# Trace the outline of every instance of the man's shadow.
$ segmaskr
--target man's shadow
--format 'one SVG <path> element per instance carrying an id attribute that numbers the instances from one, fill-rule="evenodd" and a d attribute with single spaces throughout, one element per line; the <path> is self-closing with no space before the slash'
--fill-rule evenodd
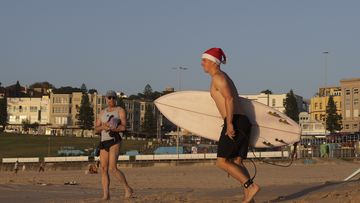
<path id="1" fill-rule="evenodd" d="M 345 181 L 337 182 L 325 182 L 325 183 L 321 185 L 317 185 L 312 187 L 306 188 L 302 190 L 289 195 L 277 197 L 278 198 L 268 201 L 273 203 L 286 201 L 293 200 L 304 196 L 312 192 L 323 189 L 329 187 L 337 185 L 347 184 L 346 183 L 359 181 L 360 179 L 357 180 L 350 181 L 344 182 Z"/>

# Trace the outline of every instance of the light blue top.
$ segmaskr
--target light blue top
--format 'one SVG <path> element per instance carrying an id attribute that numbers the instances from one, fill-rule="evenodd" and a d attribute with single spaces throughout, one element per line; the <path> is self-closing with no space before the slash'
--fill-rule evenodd
<path id="1" fill-rule="evenodd" d="M 112 116 L 120 120 L 119 113 L 120 108 L 118 107 L 116 108 L 114 108 L 113 111 L 109 112 L 107 107 L 105 110 L 104 108 L 103 114 L 101 118 L 101 122 L 104 123 L 108 122 L 110 117 Z M 114 139 L 114 138 L 110 136 L 108 131 L 102 130 L 101 133 L 101 141 L 105 141 L 109 140 Z M 120 134 L 121 136 L 121 133 Z"/>

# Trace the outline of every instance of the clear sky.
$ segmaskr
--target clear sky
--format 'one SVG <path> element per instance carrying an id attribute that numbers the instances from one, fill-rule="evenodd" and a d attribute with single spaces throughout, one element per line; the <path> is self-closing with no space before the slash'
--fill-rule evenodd
<path id="1" fill-rule="evenodd" d="M 82 83 L 103 93 L 108 89 L 123 91 L 127 94 L 132 94 L 142 91 L 147 82 L 156 90 L 162 90 L 167 86 L 177 87 L 177 73 L 172 67 L 182 66 L 190 68 L 182 73 L 182 89 L 194 89 L 207 90 L 210 79 L 204 74 L 200 66 L 200 57 L 203 51 L 211 47 L 221 47 L 227 55 L 229 63 L 222 67 L 233 79 L 240 93 L 247 94 L 269 89 L 277 93 L 286 93 L 291 87 L 297 94 L 310 98 L 324 82 L 325 59 L 323 52 L 328 50 L 328 85 L 337 85 L 342 78 L 360 77 L 360 1 L 306 0 L 221 1 L 199 0 L 195 1 L 145 0 L 117 1 L 65 0 L 58 1 L 46 0 L 41 1 L 31 0 L 1 0 L 0 5 L 0 82 L 7 86 L 19 80 L 23 84 L 30 84 L 37 81 L 49 81 L 58 87 L 68 85 L 79 87 Z"/>

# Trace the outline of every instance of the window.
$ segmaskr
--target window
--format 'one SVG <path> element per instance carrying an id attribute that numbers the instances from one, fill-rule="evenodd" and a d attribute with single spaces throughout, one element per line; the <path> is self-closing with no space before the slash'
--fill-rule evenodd
<path id="1" fill-rule="evenodd" d="M 315 114 L 315 120 L 318 120 L 318 114 Z"/>
<path id="2" fill-rule="evenodd" d="M 354 109 L 353 112 L 353 116 L 355 117 L 359 117 L 359 110 L 358 109 Z"/>
<path id="3" fill-rule="evenodd" d="M 358 128 L 358 124 L 353 124 L 353 129 L 357 129 Z"/>
<path id="4" fill-rule="evenodd" d="M 276 99 L 272 99 L 272 106 L 275 107 L 276 105 Z"/>
<path id="5" fill-rule="evenodd" d="M 309 129 L 309 125 L 307 124 L 303 124 L 303 129 Z"/>
<path id="6" fill-rule="evenodd" d="M 354 105 L 358 105 L 359 103 L 359 99 L 355 98 L 357 99 L 354 99 Z"/>
<path id="7" fill-rule="evenodd" d="M 37 112 L 37 106 L 30 106 L 30 112 Z"/>
<path id="8" fill-rule="evenodd" d="M 325 121 L 325 115 L 321 114 L 320 116 L 320 120 Z"/>
<path id="9" fill-rule="evenodd" d="M 350 106 L 350 99 L 346 99 L 345 101 L 345 105 L 348 106 Z"/>
<path id="10" fill-rule="evenodd" d="M 353 90 L 353 94 L 358 94 L 359 93 L 359 89 L 358 88 L 354 88 Z"/>
<path id="11" fill-rule="evenodd" d="M 346 89 L 345 92 L 346 95 L 350 95 L 350 90 L 348 89 Z"/>
<path id="12" fill-rule="evenodd" d="M 68 124 L 68 120 L 67 117 L 55 117 L 55 123 L 58 124 L 64 125 Z"/>
<path id="13" fill-rule="evenodd" d="M 345 117 L 348 118 L 350 117 L 350 110 L 346 110 L 345 113 Z"/>
<path id="14" fill-rule="evenodd" d="M 318 105 L 318 103 L 315 103 L 315 109 L 317 109 Z"/>
<path id="15" fill-rule="evenodd" d="M 346 124 L 345 127 L 345 129 L 349 129 L 349 124 Z"/>
<path id="16" fill-rule="evenodd" d="M 41 106 L 40 109 L 42 112 L 46 112 L 47 111 L 47 107 L 45 106 Z"/>

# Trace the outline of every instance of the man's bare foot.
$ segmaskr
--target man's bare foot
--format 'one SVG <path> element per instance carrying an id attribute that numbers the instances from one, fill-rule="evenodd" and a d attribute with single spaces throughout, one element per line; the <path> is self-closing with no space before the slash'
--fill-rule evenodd
<path id="1" fill-rule="evenodd" d="M 256 184 L 254 183 L 248 188 L 243 190 L 245 190 L 245 196 L 243 200 L 243 203 L 249 203 L 253 202 L 253 199 L 256 194 L 260 191 L 260 187 Z"/>
<path id="2" fill-rule="evenodd" d="M 100 199 L 104 201 L 106 200 L 110 200 L 110 196 L 108 195 L 106 196 L 104 196 Z"/>
<path id="3" fill-rule="evenodd" d="M 125 189 L 125 198 L 132 198 L 134 193 L 133 189 L 130 187 L 129 187 Z"/>

